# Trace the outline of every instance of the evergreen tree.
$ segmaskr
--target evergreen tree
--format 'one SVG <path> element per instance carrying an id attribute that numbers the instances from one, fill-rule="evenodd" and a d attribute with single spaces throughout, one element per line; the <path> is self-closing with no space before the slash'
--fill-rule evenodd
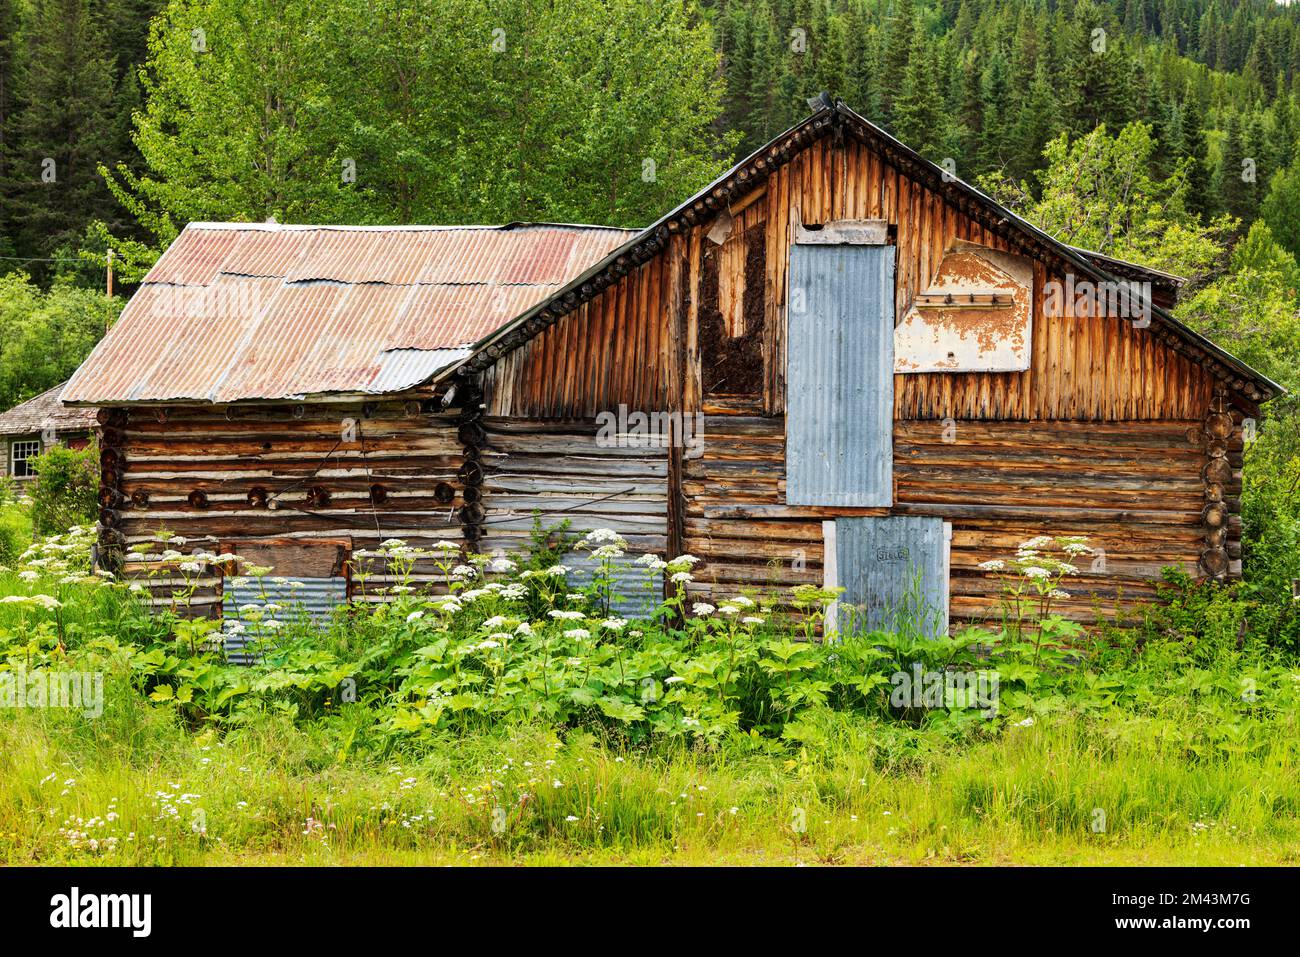
<path id="1" fill-rule="evenodd" d="M 1004 163 L 1004 142 L 1006 135 L 1006 123 L 1009 112 L 1009 102 L 1006 61 L 1000 52 L 995 52 L 989 57 L 981 78 L 981 96 L 983 103 L 983 116 L 982 131 L 977 156 L 977 167 L 982 170 L 1000 169 Z"/>
<path id="2" fill-rule="evenodd" d="M 895 135 L 918 152 L 932 159 L 940 159 L 939 151 L 947 142 L 945 118 L 936 75 L 937 70 L 929 43 L 923 31 L 913 30 L 913 43 L 901 90 L 894 104 L 892 128 Z"/>
<path id="3" fill-rule="evenodd" d="M 913 35 L 915 28 L 915 15 L 912 0 L 896 0 L 892 7 L 892 12 L 887 21 L 887 36 L 884 59 L 882 65 L 882 108 L 886 116 L 892 115 L 895 98 L 901 90 L 905 81 L 909 58 L 913 49 Z"/>
<path id="4" fill-rule="evenodd" d="M 1236 217 L 1244 217 L 1254 205 L 1254 181 L 1258 172 L 1255 158 L 1248 155 L 1241 125 L 1235 113 L 1228 113 L 1223 137 L 1222 159 L 1218 173 L 1217 180 L 1220 210 Z"/>
<path id="5" fill-rule="evenodd" d="M 6 171 L 6 146 L 9 141 L 8 133 L 12 119 L 14 96 L 15 57 L 17 48 L 18 14 L 14 0 L 0 0 L 0 184 L 4 184 Z M 6 228 L 2 211 L 0 211 L 0 236 L 4 235 Z"/>
<path id="6" fill-rule="evenodd" d="M 1267 194 L 1260 207 L 1261 218 L 1271 229 L 1274 239 L 1293 255 L 1300 258 L 1300 164 L 1287 167 L 1275 174 L 1270 181 Z"/>
<path id="7" fill-rule="evenodd" d="M 1058 117 L 1057 104 L 1052 82 L 1045 65 L 1040 63 L 1029 86 L 1028 96 L 1019 108 L 1014 127 L 1009 138 L 1008 173 L 1016 179 L 1025 178 L 1040 165 L 1043 148 L 1055 132 Z"/>
<path id="8" fill-rule="evenodd" d="M 1204 124 L 1204 113 L 1196 96 L 1190 92 L 1181 106 L 1181 130 L 1183 142 L 1183 154 L 1189 161 L 1187 168 L 1189 208 L 1207 220 L 1217 206 L 1213 194 Z"/>
<path id="9" fill-rule="evenodd" d="M 22 101 L 13 116 L 7 136 L 8 161 L 4 186 L 11 206 L 17 246 L 23 255 L 48 255 L 76 240 L 88 220 L 109 217 L 115 208 L 97 172 L 97 164 L 115 162 L 123 157 L 115 150 L 113 62 L 106 47 L 104 31 L 91 12 L 89 0 L 35 0 L 14 80 Z"/>

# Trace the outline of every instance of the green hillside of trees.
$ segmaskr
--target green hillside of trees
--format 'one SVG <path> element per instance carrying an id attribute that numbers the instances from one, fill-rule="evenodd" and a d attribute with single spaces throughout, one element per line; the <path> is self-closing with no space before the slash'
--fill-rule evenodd
<path id="1" fill-rule="evenodd" d="M 1271 183 L 1295 161 L 1300 60 L 1300 11 L 1265 0 L 735 0 L 675 3 L 514 0 L 344 0 L 0 0 L 0 255 L 47 283 L 60 264 L 34 261 L 103 254 L 110 238 L 144 262 L 187 219 L 266 218 L 309 221 L 448 222 L 578 218 L 631 226 L 647 221 L 738 154 L 747 152 L 807 113 L 806 98 L 825 88 L 972 183 L 991 173 L 1034 188 L 1049 140 L 1140 121 L 1151 127 L 1150 173 L 1160 179 L 1185 169 L 1188 207 L 1206 220 L 1224 212 L 1242 220 L 1241 232 L 1262 213 L 1290 251 L 1298 252 L 1293 199 L 1300 173 L 1282 177 L 1275 202 L 1266 206 Z M 89 282 L 92 269 L 67 262 L 64 270 Z"/>
<path id="2" fill-rule="evenodd" d="M 114 248 L 119 283 L 136 280 L 185 222 L 202 219 L 369 223 L 550 220 L 642 225 L 808 111 L 807 98 L 827 89 L 914 146 L 1069 241 L 1180 273 L 1189 278 L 1184 313 L 1288 381 L 1290 355 L 1273 349 L 1278 324 L 1237 329 L 1225 315 L 1261 307 L 1225 290 L 1246 262 L 1270 270 L 1268 311 L 1288 330 L 1300 243 L 1300 11 L 1264 0 L 680 0 L 660 4 L 634 0 L 340 0 L 0 0 L 0 272 L 21 272 L 39 291 L 64 286 L 103 289 L 106 249 Z"/>

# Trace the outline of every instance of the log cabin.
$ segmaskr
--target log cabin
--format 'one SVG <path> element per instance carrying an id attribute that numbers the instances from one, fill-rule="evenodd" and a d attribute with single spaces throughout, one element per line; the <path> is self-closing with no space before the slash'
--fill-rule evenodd
<path id="1" fill-rule="evenodd" d="M 357 585 L 352 553 L 394 536 L 418 545 L 451 538 L 469 552 L 510 551 L 541 521 L 618 531 L 633 551 L 696 555 L 692 596 L 703 601 L 747 590 L 782 593 L 798 583 L 834 587 L 877 624 L 917 594 L 941 622 L 982 621 L 998 614 L 1000 581 L 981 566 L 1037 535 L 1084 535 L 1095 549 L 1059 611 L 1084 622 L 1151 598 L 1165 566 L 1220 580 L 1240 575 L 1243 429 L 1282 388 L 1172 317 L 1179 278 L 1059 242 L 840 103 L 823 96 L 813 112 L 642 231 L 555 225 L 368 228 L 191 223 L 155 265 L 117 324 L 66 386 L 64 403 L 98 408 L 102 471 L 99 561 L 129 571 L 131 546 L 155 547 L 164 528 L 194 546 L 255 556 L 302 583 L 321 606 L 372 597 Z M 214 568 L 196 599 L 215 613 L 232 598 Z M 161 603 L 174 579 L 153 582 Z"/>

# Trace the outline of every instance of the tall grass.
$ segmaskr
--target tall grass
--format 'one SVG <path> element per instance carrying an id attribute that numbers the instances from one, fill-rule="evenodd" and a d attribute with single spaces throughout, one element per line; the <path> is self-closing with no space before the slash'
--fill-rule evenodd
<path id="1" fill-rule="evenodd" d="M 52 863 L 194 864 L 240 862 L 327 863 L 497 862 L 994 863 L 1295 863 L 1300 857 L 1296 787 L 1300 740 L 1294 717 L 1283 717 L 1251 749 L 1199 759 L 1173 738 L 1136 731 L 1123 714 L 1059 714 L 980 742 L 947 743 L 924 731 L 826 713 L 820 747 L 776 752 L 769 744 L 736 740 L 710 751 L 673 741 L 633 750 L 579 731 L 567 735 L 528 725 L 440 741 L 420 754 L 379 759 L 339 754 L 336 737 L 272 714 L 222 735 L 185 730 L 172 713 L 143 701 L 120 675 L 109 679 L 104 720 L 91 723 L 57 711 L 17 711 L 0 721 L 0 861 L 9 864 Z"/>
<path id="2" fill-rule="evenodd" d="M 926 638 L 919 630 L 852 636 L 829 645 L 795 642 L 737 597 L 732 613 L 697 605 L 691 618 L 640 626 L 567 608 L 552 622 L 556 601 L 579 603 L 550 567 L 519 582 L 515 594 L 457 585 L 455 613 L 438 600 L 399 594 L 391 605 L 341 615 L 324 631 L 290 620 L 255 668 L 235 668 L 182 639 L 184 619 L 147 616 L 131 591 L 72 568 L 75 536 L 43 545 L 25 569 L 1 574 L 0 617 L 0 670 L 91 670 L 104 675 L 102 711 L 93 721 L 72 709 L 0 707 L 0 863 L 124 864 L 513 862 L 866 863 L 1294 863 L 1300 856 L 1300 680 L 1294 656 L 1238 629 L 1242 604 L 1229 592 L 1188 588 L 1140 629 L 1071 635 L 1043 613 L 1031 635 L 1018 628 Z M 932 670 L 997 666 L 1002 673 L 999 707 L 991 714 L 959 704 L 898 705 L 887 695 L 892 673 L 919 662 Z M 708 735 L 646 722 L 631 709 L 593 707 L 612 687 L 640 688 L 643 672 L 664 696 L 641 701 L 644 712 L 681 700 L 717 725 Z M 423 719 L 413 735 L 396 721 L 449 679 L 518 694 L 514 707 L 499 708 L 497 694 L 438 696 L 457 720 Z M 790 701 L 782 720 L 736 720 L 746 707 Z M 529 628 L 497 634 L 518 616 L 509 602 L 536 599 Z M 518 682 L 541 649 L 540 679 Z M 826 598 L 816 591 L 795 596 L 812 608 Z M 1032 586 L 1049 598 L 1058 576 Z M 559 681 L 568 662 L 581 680 Z M 1029 542 L 1022 560 L 1042 561 Z M 356 695 L 339 693 L 354 674 Z M 578 618 L 593 629 L 566 632 Z"/>

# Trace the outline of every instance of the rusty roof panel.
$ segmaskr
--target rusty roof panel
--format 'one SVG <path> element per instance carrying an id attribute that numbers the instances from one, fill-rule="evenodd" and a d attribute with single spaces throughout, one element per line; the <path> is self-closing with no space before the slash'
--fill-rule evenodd
<path id="1" fill-rule="evenodd" d="M 539 301 L 628 238 L 630 231 L 585 226 L 529 225 L 503 227 L 319 227 L 270 224 L 190 224 L 157 263 L 110 332 L 68 383 L 63 401 L 98 404 L 187 400 L 217 402 L 392 391 L 422 382 L 411 377 L 452 364 L 470 346 Z"/>
<path id="2" fill-rule="evenodd" d="M 158 401 L 199 396 L 211 386 L 214 368 L 224 368 L 228 357 L 251 330 L 278 287 L 277 279 L 241 279 L 221 281 L 205 288 L 145 286 L 132 299 L 110 333 L 114 348 L 110 351 L 97 348 L 70 381 L 63 400 L 75 402 L 82 389 L 78 382 L 92 382 L 97 392 L 125 397 L 120 401 Z"/>
<path id="3" fill-rule="evenodd" d="M 208 285 L 216 278 L 223 261 L 239 241 L 240 236 L 237 232 L 186 229 L 166 251 L 142 281 L 146 284 L 167 283 L 189 285 Z"/>
<path id="4" fill-rule="evenodd" d="M 412 287 L 376 284 L 356 286 L 332 283 L 283 286 L 266 314 L 292 314 L 298 317 L 296 324 L 263 323 L 233 361 L 234 372 L 211 397 L 217 402 L 231 402 L 255 393 L 262 398 L 290 398 L 314 393 L 367 392 L 380 363 L 377 342 L 385 342 Z M 310 351 L 300 348 L 305 337 L 316 344 Z M 302 383 L 312 383 L 308 391 Z"/>
<path id="5" fill-rule="evenodd" d="M 352 290 L 350 285 L 322 283 L 315 284 L 279 286 L 251 333 L 238 340 L 227 364 L 227 372 L 211 395 L 212 401 L 230 401 L 253 394 L 261 398 L 282 398 L 302 394 L 295 384 L 297 368 L 309 355 L 337 346 L 327 335 L 330 317 Z M 293 324 L 265 320 L 270 315 L 293 315 Z M 312 348 L 304 350 L 303 343 L 312 343 Z"/>
<path id="6" fill-rule="evenodd" d="M 464 285 L 418 285 L 405 307 L 401 323 L 392 331 L 391 346 L 395 348 L 444 348 L 470 345 L 501 326 L 545 296 L 547 287 L 514 285 Z"/>
<path id="7" fill-rule="evenodd" d="M 288 231 L 251 230 L 239 232 L 240 240 L 221 265 L 221 272 L 230 275 L 257 277 L 283 277 L 287 275 L 316 241 L 319 234 L 315 231 Z"/>

